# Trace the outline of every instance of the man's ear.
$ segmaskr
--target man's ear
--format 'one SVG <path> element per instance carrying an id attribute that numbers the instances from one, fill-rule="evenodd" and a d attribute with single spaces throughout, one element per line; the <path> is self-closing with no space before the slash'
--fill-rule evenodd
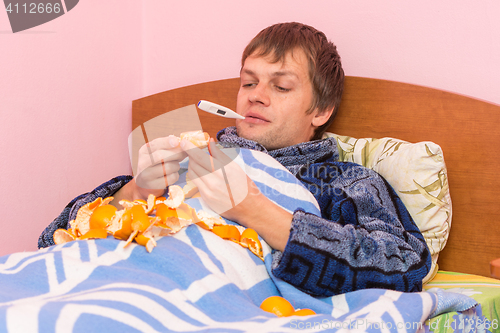
<path id="1" fill-rule="evenodd" d="M 332 109 L 328 109 L 321 111 L 316 110 L 315 113 L 315 114 L 312 120 L 312 124 L 314 127 L 318 127 L 321 126 L 326 123 L 332 114 L 334 110 L 334 107 L 330 108 Z"/>

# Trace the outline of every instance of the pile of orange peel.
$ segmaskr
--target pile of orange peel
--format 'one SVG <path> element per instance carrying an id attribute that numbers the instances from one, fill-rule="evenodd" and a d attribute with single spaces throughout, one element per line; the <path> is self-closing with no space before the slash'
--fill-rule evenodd
<path id="1" fill-rule="evenodd" d="M 156 238 L 166 236 L 172 236 L 189 225 L 194 224 L 217 235 L 223 239 L 230 240 L 246 248 L 263 260 L 262 246 L 255 230 L 237 225 L 229 225 L 221 217 L 214 217 L 202 210 L 197 212 L 194 208 L 185 203 L 186 193 L 190 195 L 197 193 L 197 188 L 188 182 L 183 188 L 177 185 L 169 186 L 168 198 L 155 196 L 150 194 L 147 200 L 136 200 L 132 201 L 124 200 L 118 202 L 124 208 L 120 210 L 110 204 L 114 197 L 98 198 L 94 201 L 83 206 L 78 211 L 75 220 L 70 221 L 70 229 L 59 229 L 55 231 L 53 236 L 55 244 L 62 244 L 76 240 L 106 238 L 111 235 L 118 239 L 126 241 L 125 247 L 134 241 L 140 245 L 145 246 L 147 251 L 151 252 L 156 245 Z"/>
<path id="2" fill-rule="evenodd" d="M 263 252 L 261 243 L 255 230 L 238 225 L 229 225 L 220 217 L 214 217 L 204 211 L 197 211 L 183 201 L 186 199 L 199 196 L 198 188 L 189 179 L 183 187 L 176 185 L 168 186 L 168 198 L 155 196 L 150 194 L 146 200 L 120 200 L 119 204 L 124 208 L 120 210 L 110 204 L 114 197 L 108 197 L 104 199 L 99 197 L 94 201 L 83 206 L 78 211 L 75 220 L 69 221 L 70 229 L 59 229 L 55 231 L 53 237 L 55 244 L 62 244 L 76 240 L 106 238 L 111 235 L 118 239 L 126 241 L 125 247 L 134 241 L 138 244 L 146 247 L 147 252 L 151 252 L 156 245 L 157 237 L 172 236 L 187 226 L 194 224 L 217 235 L 223 239 L 230 240 L 246 248 L 263 260 Z M 210 138 L 207 133 L 199 131 L 181 133 L 180 140 L 186 139 L 200 148 L 207 147 Z"/>

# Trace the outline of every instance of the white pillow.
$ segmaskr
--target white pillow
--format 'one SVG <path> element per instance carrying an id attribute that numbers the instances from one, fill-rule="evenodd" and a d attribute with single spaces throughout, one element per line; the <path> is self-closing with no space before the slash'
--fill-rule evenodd
<path id="1" fill-rule="evenodd" d="M 448 238 L 451 225 L 452 211 L 452 204 L 449 190 L 446 167 L 440 146 L 432 142 L 411 143 L 393 138 L 384 138 L 378 139 L 368 138 L 358 139 L 326 132 L 324 137 L 336 137 L 340 160 L 346 162 L 353 162 L 374 170 L 384 177 L 395 190 L 407 208 L 423 235 L 430 250 L 432 258 L 432 266 L 431 270 L 424 280 L 424 283 L 433 278 L 438 269 L 437 261 L 439 253 L 445 246 Z"/>

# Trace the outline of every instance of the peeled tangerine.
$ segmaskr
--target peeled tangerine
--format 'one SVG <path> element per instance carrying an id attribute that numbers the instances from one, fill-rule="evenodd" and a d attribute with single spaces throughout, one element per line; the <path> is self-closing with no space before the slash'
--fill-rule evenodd
<path id="1" fill-rule="evenodd" d="M 55 244 L 63 244 L 75 240 L 85 239 L 106 238 L 110 233 L 117 239 L 126 241 L 125 247 L 133 241 L 146 247 L 147 251 L 151 252 L 156 245 L 156 237 L 171 236 L 190 224 L 196 224 L 202 228 L 210 231 L 224 239 L 230 240 L 246 248 L 263 260 L 262 246 L 259 240 L 258 235 L 253 229 L 232 225 L 227 225 L 221 217 L 214 217 L 203 211 L 196 212 L 192 207 L 185 203 L 185 192 L 180 186 L 172 185 L 169 189 L 168 198 L 161 197 L 157 198 L 153 195 L 149 196 L 147 200 L 138 200 L 130 201 L 122 199 L 119 203 L 124 209 L 118 210 L 110 204 L 114 197 L 98 198 L 94 201 L 83 206 L 79 209 L 75 220 L 70 221 L 70 230 L 60 229 L 55 231 L 53 236 Z"/>
<path id="2" fill-rule="evenodd" d="M 192 131 L 186 132 L 180 134 L 180 139 L 183 140 L 185 139 L 189 141 L 199 148 L 202 148 L 207 147 L 210 138 L 209 134 L 200 130 L 196 131 Z"/>
<path id="3" fill-rule="evenodd" d="M 272 313 L 279 317 L 299 316 L 303 316 L 314 315 L 316 314 L 313 310 L 309 309 L 305 309 L 295 310 L 293 306 L 289 301 L 282 297 L 278 296 L 270 296 L 261 303 L 260 308 L 265 311 Z"/>

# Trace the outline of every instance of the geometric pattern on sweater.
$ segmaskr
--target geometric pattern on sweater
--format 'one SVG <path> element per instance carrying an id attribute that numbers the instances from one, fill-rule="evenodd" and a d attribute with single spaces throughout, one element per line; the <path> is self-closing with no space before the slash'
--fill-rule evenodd
<path id="1" fill-rule="evenodd" d="M 128 176 L 118 176 L 102 184 L 90 192 L 81 195 L 73 199 L 63 210 L 60 215 L 53 220 L 45 229 L 39 237 L 38 242 L 38 248 L 48 247 L 54 245 L 53 234 L 57 229 L 69 229 L 69 221 L 75 219 L 78 211 L 82 206 L 95 200 L 100 197 L 103 198 L 114 195 L 117 191 L 132 179 L 134 177 L 126 175 Z"/>
<path id="2" fill-rule="evenodd" d="M 263 151 L 274 157 L 299 179 L 315 197 L 321 209 L 321 217 L 298 209 L 293 214 L 290 236 L 284 251 L 275 251 L 273 255 L 273 275 L 310 294 L 321 296 L 329 296 L 356 290 L 370 288 L 379 288 L 410 292 L 422 290 L 422 280 L 429 271 L 431 264 L 430 253 L 422 235 L 404 205 L 391 186 L 377 173 L 358 164 L 339 162 L 336 142 L 328 139 L 302 143 L 298 145 L 269 151 L 257 143 L 237 136 L 236 129 L 232 127 L 219 131 L 217 138 L 223 146 L 235 146 Z"/>

